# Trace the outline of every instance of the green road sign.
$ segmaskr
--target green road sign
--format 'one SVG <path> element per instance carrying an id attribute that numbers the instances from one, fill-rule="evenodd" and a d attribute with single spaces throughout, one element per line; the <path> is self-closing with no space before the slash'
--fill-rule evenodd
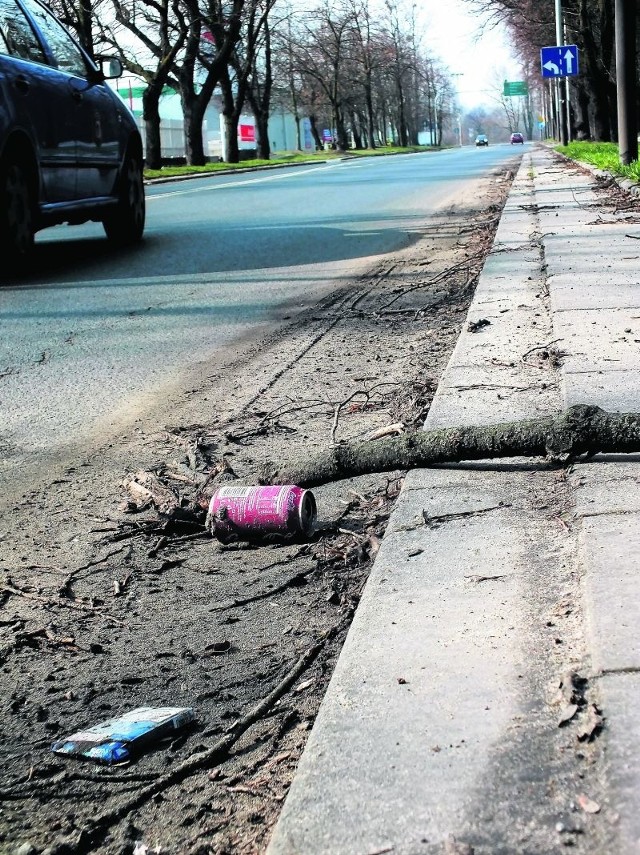
<path id="1" fill-rule="evenodd" d="M 512 82 L 505 80 L 503 84 L 503 95 L 507 97 L 524 96 L 528 95 L 528 86 L 526 82 L 522 81 L 516 81 Z"/>

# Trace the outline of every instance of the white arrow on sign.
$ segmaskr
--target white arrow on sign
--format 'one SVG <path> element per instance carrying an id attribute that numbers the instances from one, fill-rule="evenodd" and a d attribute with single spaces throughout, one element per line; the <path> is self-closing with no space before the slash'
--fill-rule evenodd
<path id="1" fill-rule="evenodd" d="M 550 71 L 555 75 L 559 75 L 560 74 L 560 70 L 558 66 L 550 61 L 547 61 L 542 67 Z"/>
<path id="2" fill-rule="evenodd" d="M 573 53 L 569 49 L 564 56 L 566 66 L 568 74 L 572 74 L 573 70 Z"/>

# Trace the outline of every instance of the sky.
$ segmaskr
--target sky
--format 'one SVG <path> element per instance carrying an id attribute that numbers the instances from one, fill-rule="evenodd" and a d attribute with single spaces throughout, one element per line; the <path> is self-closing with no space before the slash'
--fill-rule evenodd
<path id="1" fill-rule="evenodd" d="M 483 34 L 481 26 L 482 19 L 470 13 L 466 4 L 460 0 L 424 0 L 418 5 L 421 29 L 425 32 L 425 43 L 429 51 L 440 57 L 452 74 L 460 74 L 454 78 L 460 104 L 467 110 L 480 104 L 495 105 L 505 78 L 511 81 L 522 79 L 519 65 L 509 45 L 505 30 L 501 28 L 487 29 Z"/>

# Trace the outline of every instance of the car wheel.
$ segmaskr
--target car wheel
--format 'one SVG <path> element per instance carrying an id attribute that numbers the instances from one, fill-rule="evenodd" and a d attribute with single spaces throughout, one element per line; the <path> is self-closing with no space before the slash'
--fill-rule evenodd
<path id="1" fill-rule="evenodd" d="M 111 241 L 121 246 L 136 243 L 141 239 L 144 230 L 145 220 L 145 200 L 142 164 L 139 158 L 132 154 L 128 154 L 122 170 L 118 204 L 102 222 L 107 236 Z"/>
<path id="2" fill-rule="evenodd" d="M 34 241 L 34 218 L 32 194 L 26 168 L 19 161 L 9 160 L 0 165 L 0 243 L 3 247 L 4 262 L 11 268 L 23 268 L 32 249 Z"/>

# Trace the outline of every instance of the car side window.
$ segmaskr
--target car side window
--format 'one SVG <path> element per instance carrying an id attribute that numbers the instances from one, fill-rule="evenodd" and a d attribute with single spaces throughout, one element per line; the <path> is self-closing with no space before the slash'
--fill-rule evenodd
<path id="1" fill-rule="evenodd" d="M 46 64 L 46 57 L 31 25 L 22 11 L 13 0 L 0 0 L 0 48 L 4 49 L 3 45 L 6 45 L 6 53 L 21 59 Z"/>
<path id="2" fill-rule="evenodd" d="M 26 7 L 35 20 L 45 37 L 59 69 L 72 75 L 84 78 L 88 77 L 88 66 L 82 53 L 73 40 L 55 18 L 48 13 L 43 7 L 36 3 L 25 0 Z"/>

